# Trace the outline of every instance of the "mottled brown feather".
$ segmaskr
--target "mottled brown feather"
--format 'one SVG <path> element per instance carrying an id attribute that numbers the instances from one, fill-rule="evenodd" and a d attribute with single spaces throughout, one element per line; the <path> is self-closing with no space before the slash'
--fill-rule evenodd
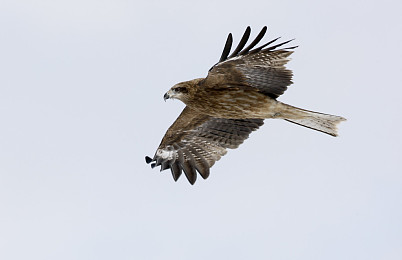
<path id="1" fill-rule="evenodd" d="M 289 61 L 288 57 L 294 52 L 285 50 L 276 50 L 272 51 L 262 50 L 258 52 L 247 54 L 241 57 L 236 57 L 217 64 L 209 72 L 207 77 L 201 82 L 200 86 L 205 88 L 214 87 L 217 85 L 227 86 L 225 85 L 243 85 L 241 86 L 252 88 L 272 98 L 277 98 L 285 92 L 288 86 L 292 84 L 292 71 L 286 68 L 285 65 Z"/>
<path id="2" fill-rule="evenodd" d="M 210 167 L 223 156 L 228 148 L 235 149 L 246 140 L 251 132 L 258 129 L 263 123 L 263 119 L 227 119 L 215 118 L 198 113 L 187 106 L 168 130 L 161 142 L 156 153 L 152 159 L 148 157 L 147 163 L 155 162 L 155 166 L 161 165 L 161 170 L 171 168 L 173 178 L 177 180 L 183 171 L 191 184 L 195 183 L 197 177 L 196 171 L 205 179 L 209 177 Z M 172 156 L 163 156 L 170 152 Z M 162 150 L 162 153 L 157 152 Z"/>

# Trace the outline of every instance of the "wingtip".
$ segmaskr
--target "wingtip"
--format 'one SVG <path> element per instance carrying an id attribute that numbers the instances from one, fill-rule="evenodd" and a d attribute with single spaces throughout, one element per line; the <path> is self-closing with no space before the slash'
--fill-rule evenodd
<path id="1" fill-rule="evenodd" d="M 226 41 L 225 45 L 228 44 L 229 46 L 229 43 L 231 48 L 231 46 L 233 41 L 233 37 L 232 33 L 229 33 L 227 39 L 227 43 Z M 230 48 L 229 49 L 230 51 Z"/>
<path id="2" fill-rule="evenodd" d="M 229 33 L 229 34 L 226 41 L 221 57 L 219 60 L 219 62 L 221 62 L 227 59 L 228 56 L 230 52 L 232 45 L 233 41 L 233 37 L 231 33 Z"/>
<path id="3" fill-rule="evenodd" d="M 210 173 L 209 168 L 208 169 L 202 172 L 200 172 L 200 174 L 203 179 L 207 179 L 209 177 Z"/>

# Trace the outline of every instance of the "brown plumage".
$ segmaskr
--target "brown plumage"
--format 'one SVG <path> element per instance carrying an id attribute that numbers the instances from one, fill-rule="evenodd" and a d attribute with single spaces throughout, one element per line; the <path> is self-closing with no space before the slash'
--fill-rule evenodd
<path id="1" fill-rule="evenodd" d="M 207 77 L 188 81 L 176 84 L 164 95 L 164 99 L 174 98 L 183 101 L 186 106 L 181 114 L 167 131 L 153 158 L 146 156 L 146 162 L 151 164 L 152 168 L 161 165 L 161 171 L 170 168 L 175 181 L 180 177 L 183 171 L 191 184 L 195 183 L 198 171 L 205 180 L 209 175 L 210 169 L 226 152 L 227 148 L 235 149 L 247 138 L 251 132 L 258 129 L 266 118 L 280 118 L 337 137 L 337 124 L 345 119 L 341 117 L 300 109 L 275 100 L 283 93 L 292 82 L 292 72 L 284 67 L 294 47 L 277 49 L 290 41 L 272 45 L 279 37 L 257 48 L 253 48 L 261 41 L 268 27 L 264 27 L 251 44 L 245 47 L 252 30 L 248 27 L 234 52 L 229 56 L 233 36 L 229 34 L 220 61 L 210 69 Z"/>

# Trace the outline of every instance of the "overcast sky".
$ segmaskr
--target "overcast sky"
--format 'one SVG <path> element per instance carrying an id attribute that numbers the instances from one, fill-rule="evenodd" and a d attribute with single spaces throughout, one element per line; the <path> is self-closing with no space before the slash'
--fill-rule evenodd
<path id="1" fill-rule="evenodd" d="M 87 0 L 51 1 L 1 0 L 0 8 L 0 259 L 20 259 L 264 259 L 396 259 L 402 258 L 402 124 L 401 85 L 402 5 L 400 1 L 194 1 L 93 1 Z M 265 24 L 268 28 L 266 41 L 281 36 L 285 40 L 294 38 L 298 46 L 288 66 L 294 71 L 294 83 L 279 100 L 302 108 L 344 116 L 349 120 L 340 125 L 340 136 L 336 138 L 283 121 L 269 120 L 238 149 L 229 151 L 211 170 L 210 177 L 191 186 L 183 176 L 175 184 L 169 171 L 160 172 L 144 163 L 144 155 L 152 156 L 165 132 L 185 106 L 179 101 L 163 102 L 163 94 L 175 83 L 207 75 L 207 71 L 219 58 L 228 33 L 232 32 L 236 44 L 249 24 L 254 37 Z"/>

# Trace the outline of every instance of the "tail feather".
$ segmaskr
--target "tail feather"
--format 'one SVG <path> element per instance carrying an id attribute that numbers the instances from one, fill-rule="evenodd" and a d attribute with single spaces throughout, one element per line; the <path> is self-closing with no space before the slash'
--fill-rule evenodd
<path id="1" fill-rule="evenodd" d="M 315 130 L 328 134 L 332 136 L 338 136 L 337 130 L 337 125 L 341 122 L 346 120 L 345 118 L 338 116 L 320 113 L 301 109 L 300 108 L 292 107 L 292 112 L 298 115 L 295 117 L 283 118 L 287 121 Z"/>

